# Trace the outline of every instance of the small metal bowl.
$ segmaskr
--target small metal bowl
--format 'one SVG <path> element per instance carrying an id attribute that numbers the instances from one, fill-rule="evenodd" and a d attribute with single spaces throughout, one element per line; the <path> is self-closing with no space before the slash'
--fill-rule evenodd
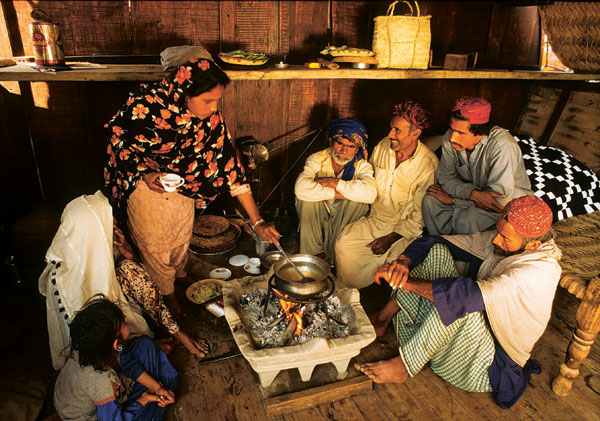
<path id="1" fill-rule="evenodd" d="M 280 69 L 284 69 L 288 67 L 288 63 L 282 62 L 278 62 L 273 64 L 275 68 Z"/>
<path id="2" fill-rule="evenodd" d="M 281 259 L 283 259 L 283 255 L 280 251 L 274 250 L 276 251 L 271 251 L 263 253 L 260 257 L 261 265 L 262 267 L 268 271 L 271 267 Z"/>
<path id="3" fill-rule="evenodd" d="M 370 65 L 370 63 L 353 63 L 352 66 L 353 68 L 358 69 L 369 69 Z"/>

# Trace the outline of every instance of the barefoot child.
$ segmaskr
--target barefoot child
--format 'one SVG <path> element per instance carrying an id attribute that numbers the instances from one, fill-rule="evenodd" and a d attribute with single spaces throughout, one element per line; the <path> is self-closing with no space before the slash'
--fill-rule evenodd
<path id="1" fill-rule="evenodd" d="M 92 297 L 70 324 L 70 357 L 58 376 L 54 394 L 54 405 L 62 420 L 139 420 L 162 419 L 166 405 L 174 403 L 174 393 L 178 380 L 177 372 L 164 354 L 148 336 L 141 336 L 129 340 L 129 330 L 125 317 L 119 307 L 100 295 Z"/>

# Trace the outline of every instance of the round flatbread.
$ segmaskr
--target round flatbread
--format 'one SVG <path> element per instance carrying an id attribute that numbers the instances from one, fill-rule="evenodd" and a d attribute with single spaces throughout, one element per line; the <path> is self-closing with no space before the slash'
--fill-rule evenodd
<path id="1" fill-rule="evenodd" d="M 230 228 L 230 222 L 224 217 L 213 215 L 203 215 L 196 218 L 193 228 L 193 233 L 200 236 L 207 237 L 212 237 L 217 236 L 222 234 Z"/>
<path id="2" fill-rule="evenodd" d="M 206 253 L 217 252 L 228 249 L 235 245 L 241 234 L 241 228 L 234 224 L 230 224 L 229 228 L 221 234 L 214 236 L 201 236 L 193 234 L 190 240 L 190 248 L 194 251 L 201 253 Z"/>

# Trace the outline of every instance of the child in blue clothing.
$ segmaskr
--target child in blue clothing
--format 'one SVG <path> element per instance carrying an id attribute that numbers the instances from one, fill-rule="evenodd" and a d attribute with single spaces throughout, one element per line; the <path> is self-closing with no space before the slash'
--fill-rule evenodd
<path id="1" fill-rule="evenodd" d="M 129 330 L 125 316 L 119 307 L 101 295 L 93 297 L 75 317 L 70 326 L 70 357 L 58 376 L 54 394 L 54 405 L 62 420 L 139 420 L 162 419 L 166 406 L 174 402 L 174 393 L 178 380 L 177 372 L 163 353 L 147 335 L 129 339 Z"/>

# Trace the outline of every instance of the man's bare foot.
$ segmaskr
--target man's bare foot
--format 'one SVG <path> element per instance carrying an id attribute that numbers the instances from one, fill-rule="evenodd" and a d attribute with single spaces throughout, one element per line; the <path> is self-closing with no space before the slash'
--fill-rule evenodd
<path id="1" fill-rule="evenodd" d="M 171 293 L 173 294 L 164 295 L 164 298 L 168 308 L 176 318 L 180 318 L 188 316 L 187 315 L 182 308 L 179 303 L 175 295 L 175 293 Z"/>
<path id="2" fill-rule="evenodd" d="M 378 362 L 361 364 L 355 364 L 355 368 L 363 373 L 377 383 L 402 383 L 408 379 L 408 373 L 404 364 L 400 356 L 399 356 L 392 359 Z"/>
<path id="3" fill-rule="evenodd" d="M 381 337 L 385 334 L 390 323 L 392 319 L 380 320 L 380 312 L 378 312 L 373 314 L 369 314 L 368 317 L 375 330 L 376 337 Z"/>
<path id="4" fill-rule="evenodd" d="M 387 329 L 393 318 L 399 310 L 400 308 L 394 295 L 379 312 L 369 315 L 368 316 L 374 328 L 375 328 L 376 336 L 380 337 L 384 335 Z"/>

